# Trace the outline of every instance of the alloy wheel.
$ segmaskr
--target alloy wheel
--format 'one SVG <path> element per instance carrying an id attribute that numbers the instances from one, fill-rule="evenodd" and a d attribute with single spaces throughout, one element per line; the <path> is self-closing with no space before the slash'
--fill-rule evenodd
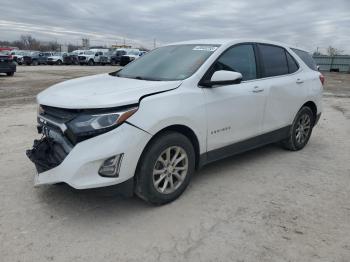
<path id="1" fill-rule="evenodd" d="M 162 152 L 158 158 L 154 166 L 153 171 L 153 184 L 155 188 L 159 193 L 166 194 L 170 194 L 176 191 L 181 185 L 185 179 L 188 172 L 188 156 L 186 152 L 182 147 L 176 146 L 171 146 Z"/>
<path id="2" fill-rule="evenodd" d="M 311 119 L 309 115 L 307 114 L 303 114 L 297 123 L 295 134 L 295 137 L 298 144 L 304 144 L 307 139 L 310 133 L 311 129 Z"/>

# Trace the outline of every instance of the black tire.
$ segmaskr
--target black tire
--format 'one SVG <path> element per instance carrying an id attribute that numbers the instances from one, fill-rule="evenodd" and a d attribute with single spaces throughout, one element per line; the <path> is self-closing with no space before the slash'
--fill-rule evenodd
<path id="1" fill-rule="evenodd" d="M 185 136 L 176 132 L 167 132 L 152 140 L 143 153 L 140 159 L 135 177 L 135 194 L 147 202 L 156 205 L 160 205 L 168 203 L 176 199 L 184 192 L 190 181 L 195 169 L 195 154 L 193 146 L 190 140 Z M 173 180 L 175 176 L 171 179 L 174 183 L 178 183 L 181 181 L 177 188 L 173 192 L 163 193 L 159 192 L 155 185 L 153 172 L 159 157 L 168 149 L 174 147 L 179 147 L 186 153 L 187 159 L 187 172 L 183 174 L 183 180 Z M 165 177 L 164 181 L 169 178 Z M 167 169 L 165 165 L 163 169 Z M 164 187 L 165 182 L 163 182 Z"/>
<path id="2" fill-rule="evenodd" d="M 60 60 L 59 60 L 55 63 L 58 65 L 62 65 L 62 61 Z"/>
<path id="3" fill-rule="evenodd" d="M 315 117 L 312 111 L 309 107 L 305 106 L 300 109 L 295 118 L 289 132 L 289 137 L 286 139 L 282 141 L 282 146 L 286 149 L 292 151 L 297 151 L 303 149 L 308 142 L 310 138 L 315 121 Z M 304 136 L 303 134 L 304 139 L 298 140 L 298 133 L 300 133 L 298 130 L 301 124 L 301 122 L 304 122 L 304 119 L 309 119 L 310 123 L 309 124 L 309 129 L 307 129 L 307 131 L 303 132 Z"/>
<path id="4" fill-rule="evenodd" d="M 33 66 L 37 66 L 39 64 L 37 60 L 33 60 L 31 64 Z"/>
<path id="5" fill-rule="evenodd" d="M 7 76 L 14 76 L 14 72 L 7 72 L 7 74 L 6 72 Z"/>
<path id="6" fill-rule="evenodd" d="M 90 66 L 93 66 L 95 64 L 93 60 L 91 58 L 88 62 L 89 67 Z"/>

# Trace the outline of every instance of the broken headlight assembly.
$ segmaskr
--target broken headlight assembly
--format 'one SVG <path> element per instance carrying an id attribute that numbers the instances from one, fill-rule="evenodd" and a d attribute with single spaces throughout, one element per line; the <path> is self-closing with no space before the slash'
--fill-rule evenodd
<path id="1" fill-rule="evenodd" d="M 67 133 L 68 137 L 74 144 L 81 141 L 92 137 L 109 131 L 115 128 L 123 123 L 137 111 L 138 107 L 132 107 L 122 111 L 108 112 L 99 113 L 93 112 L 94 113 L 83 112 L 73 119 L 66 124 L 68 128 Z"/>

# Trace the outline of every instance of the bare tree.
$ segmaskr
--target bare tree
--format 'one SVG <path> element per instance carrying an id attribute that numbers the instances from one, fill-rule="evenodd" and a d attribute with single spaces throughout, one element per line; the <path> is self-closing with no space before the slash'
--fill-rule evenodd
<path id="1" fill-rule="evenodd" d="M 46 52 L 47 51 L 60 51 L 61 46 L 56 42 L 48 42 L 46 46 L 47 48 Z"/>
<path id="2" fill-rule="evenodd" d="M 40 48 L 40 42 L 38 41 L 30 35 L 21 35 L 20 40 L 20 41 L 25 49 L 34 50 L 39 50 Z"/>
<path id="3" fill-rule="evenodd" d="M 331 56 L 341 55 L 344 51 L 331 46 L 330 45 L 327 49 L 327 53 L 330 57 Z"/>

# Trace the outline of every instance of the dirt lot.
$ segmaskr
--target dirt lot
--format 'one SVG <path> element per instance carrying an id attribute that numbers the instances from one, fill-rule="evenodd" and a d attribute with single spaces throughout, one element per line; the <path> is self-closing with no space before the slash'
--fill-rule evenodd
<path id="1" fill-rule="evenodd" d="M 112 71 L 113 67 L 56 67 L 18 67 L 19 71 L 13 78 L 0 77 L 0 249 L 0 261 L 242 261 L 332 261 L 349 262 L 350 256 L 350 75 L 327 74 L 326 96 L 324 100 L 324 113 L 307 147 L 303 151 L 291 153 L 273 145 L 214 163 L 197 172 L 189 188 L 180 199 L 168 205 L 160 207 L 151 207 L 136 198 L 120 199 L 110 192 L 76 191 L 61 185 L 33 188 L 34 167 L 26 158 L 24 153 L 36 136 L 36 108 L 33 97 L 39 91 L 56 82 L 83 75 Z"/>
<path id="2" fill-rule="evenodd" d="M 95 66 L 91 67 L 87 66 L 18 66 L 14 77 L 10 78 L 3 74 L 0 75 L 0 105 L 21 104 L 25 102 L 34 103 L 36 94 L 53 84 L 77 77 L 115 71 L 120 67 L 116 66 Z"/>

